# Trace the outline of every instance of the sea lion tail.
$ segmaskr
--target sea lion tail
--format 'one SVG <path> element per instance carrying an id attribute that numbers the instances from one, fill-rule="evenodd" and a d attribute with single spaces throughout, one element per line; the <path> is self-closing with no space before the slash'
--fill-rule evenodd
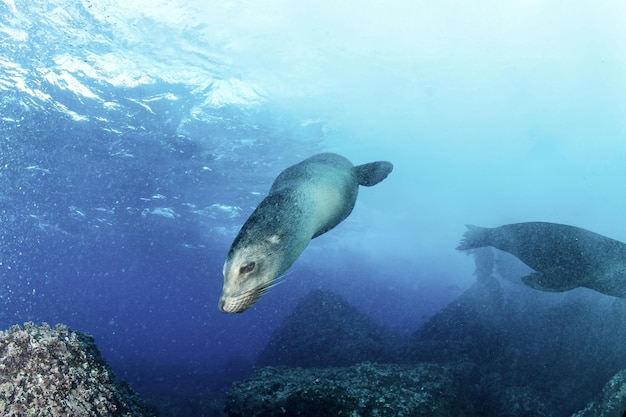
<path id="1" fill-rule="evenodd" d="M 377 184 L 385 179 L 393 170 L 393 164 L 385 161 L 378 161 L 376 162 L 368 163 L 356 166 L 352 168 L 360 185 L 369 187 Z"/>
<path id="2" fill-rule="evenodd" d="M 487 241 L 488 235 L 488 229 L 473 225 L 466 225 L 468 230 L 464 233 L 463 238 L 456 250 L 469 250 L 478 248 L 490 245 Z"/>

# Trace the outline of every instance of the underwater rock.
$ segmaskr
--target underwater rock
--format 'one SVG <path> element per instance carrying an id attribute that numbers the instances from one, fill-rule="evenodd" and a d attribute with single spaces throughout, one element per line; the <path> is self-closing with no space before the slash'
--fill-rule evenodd
<path id="1" fill-rule="evenodd" d="M 626 414 L 626 369 L 614 375 L 605 386 L 596 400 L 591 402 L 582 410 L 572 415 L 572 417 L 619 417 Z"/>
<path id="2" fill-rule="evenodd" d="M 501 417 L 522 417 L 526 416 L 539 417 L 555 417 L 559 414 L 546 405 L 545 400 L 543 395 L 529 387 L 513 386 L 515 387 L 506 387 L 498 394 L 499 403 L 491 408 L 492 414 Z"/>
<path id="3" fill-rule="evenodd" d="M 230 417 L 259 416 L 351 416 L 358 417 L 381 416 L 413 416 L 446 417 L 461 414 L 456 400 L 457 385 L 451 371 L 443 366 L 432 364 L 418 364 L 413 366 L 364 363 L 352 367 L 317 369 L 265 367 L 258 370 L 246 381 L 235 383 L 228 393 L 225 410 Z"/>
<path id="4" fill-rule="evenodd" d="M 553 407 L 549 406 L 549 402 L 544 393 L 538 391 L 528 386 L 505 386 L 501 375 L 495 372 L 483 376 L 480 380 L 480 393 L 475 398 L 471 405 L 474 409 L 472 413 L 468 413 L 468 415 L 473 415 L 507 417 L 554 417 L 561 415 Z M 476 400 L 480 397 L 480 401 Z"/>
<path id="5" fill-rule="evenodd" d="M 102 357 L 91 336 L 69 330 L 65 325 L 57 325 L 53 328 L 44 323 L 40 327 L 29 321 L 22 326 L 16 325 L 5 331 L 0 332 L 0 416 L 114 416 L 127 417 L 154 416 L 152 409 L 138 397 L 127 384 L 116 380 L 112 372 Z"/>
<path id="6" fill-rule="evenodd" d="M 413 348 L 407 351 L 414 362 L 456 362 L 464 360 L 475 363 L 480 371 L 481 377 L 474 379 L 475 395 L 467 401 L 476 407 L 475 415 L 520 416 L 571 415 L 592 400 L 593 393 L 599 392 L 610 377 L 620 370 L 626 368 L 626 326 L 626 300 L 619 298 L 610 299 L 586 289 L 578 289 L 565 294 L 542 293 L 510 280 L 509 274 L 518 274 L 515 264 L 509 264 L 509 257 L 492 259 L 490 253 L 480 250 L 476 260 L 476 282 L 456 300 L 434 316 L 413 335 Z"/>
<path id="7" fill-rule="evenodd" d="M 379 326 L 340 297 L 328 292 L 314 291 L 306 297 L 275 333 L 256 365 L 280 365 L 323 368 L 333 366 L 347 366 L 366 361 L 419 367 L 421 363 L 439 363 L 448 368 L 457 387 L 455 405 L 466 415 L 513 417 L 537 416 L 541 417 L 568 416 L 583 408 L 616 372 L 626 368 L 626 328 L 626 299 L 610 299 L 583 288 L 562 295 L 538 292 L 516 282 L 511 275 L 520 276 L 516 264 L 503 257 L 494 257 L 492 250 L 478 250 L 476 282 L 456 300 L 435 315 L 410 337 L 403 338 Z M 626 408 L 620 402 L 612 415 L 620 417 Z M 601 405 L 593 405 L 593 410 L 575 417 L 592 417 Z M 598 402 L 615 401 L 615 396 Z M 234 416 L 240 409 L 232 408 Z M 623 388 L 626 393 L 626 374 Z"/>
<path id="8" fill-rule="evenodd" d="M 274 332 L 268 344 L 259 356 L 256 365 L 261 366 L 289 366 L 312 367 L 347 366 L 366 361 L 385 362 L 392 361 L 398 348 L 402 343 L 399 336 L 379 325 L 358 310 L 341 297 L 328 291 L 314 290 L 309 293 Z"/>
<path id="9" fill-rule="evenodd" d="M 480 362 L 490 360 L 501 354 L 504 348 L 503 341 L 503 334 L 505 327 L 502 322 L 506 317 L 504 313 L 504 291 L 496 278 L 490 275 L 481 277 L 457 299 L 436 314 L 415 333 L 413 349 L 407 354 L 413 356 L 415 361 L 442 361 L 447 362 L 470 358 Z"/>

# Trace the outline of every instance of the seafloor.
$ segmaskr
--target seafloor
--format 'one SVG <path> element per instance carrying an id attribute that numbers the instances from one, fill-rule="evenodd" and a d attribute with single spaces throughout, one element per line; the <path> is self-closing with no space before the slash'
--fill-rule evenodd
<path id="1" fill-rule="evenodd" d="M 517 283 L 509 283 L 479 270 L 475 284 L 452 303 L 411 334 L 402 335 L 384 328 L 333 293 L 317 290 L 306 296 L 273 334 L 249 378 L 219 389 L 196 394 L 147 398 L 151 405 L 137 396 L 128 385 L 116 380 L 89 336 L 58 326 L 53 328 L 28 323 L 0 333 L 0 413 L 4 416 L 242 416 L 387 416 L 620 417 L 626 409 L 626 342 L 626 300 L 601 296 L 585 290 L 553 298 Z"/>

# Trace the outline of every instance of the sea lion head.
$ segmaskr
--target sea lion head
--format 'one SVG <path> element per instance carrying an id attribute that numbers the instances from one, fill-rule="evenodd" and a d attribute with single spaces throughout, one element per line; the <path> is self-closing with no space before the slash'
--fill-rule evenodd
<path id="1" fill-rule="evenodd" d="M 222 312 L 229 313 L 241 313 L 254 304 L 272 285 L 275 280 L 284 270 L 280 247 L 280 235 L 273 235 L 265 239 L 243 245 L 234 245 L 231 249 L 223 267 L 224 282 L 221 296 L 219 302 L 219 307 Z"/>

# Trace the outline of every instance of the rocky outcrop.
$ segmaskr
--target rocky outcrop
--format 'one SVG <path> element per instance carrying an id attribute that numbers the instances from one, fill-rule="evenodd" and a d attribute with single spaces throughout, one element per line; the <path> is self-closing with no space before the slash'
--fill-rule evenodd
<path id="1" fill-rule="evenodd" d="M 135 395 L 128 385 L 115 379 L 113 374 L 99 352 L 91 336 L 69 330 L 66 326 L 58 325 L 52 328 L 45 324 L 38 326 L 30 322 L 22 326 L 13 326 L 9 330 L 0 332 L 0 416 L 109 416 L 132 417 L 155 416 L 153 410 Z"/>
<path id="2" fill-rule="evenodd" d="M 379 325 L 363 314 L 341 297 L 328 291 L 315 290 L 304 298 L 273 334 L 268 344 L 257 360 L 257 366 L 328 367 L 333 366 L 347 366 L 366 361 L 386 362 L 393 361 L 402 342 L 399 336 Z"/>
<path id="3" fill-rule="evenodd" d="M 475 402 L 483 405 L 485 415 L 525 415 L 523 410 L 535 410 L 533 415 L 570 415 L 586 405 L 612 375 L 626 366 L 626 329 L 623 325 L 626 319 L 626 300 L 609 297 L 583 289 L 557 294 L 541 292 L 493 275 L 494 264 L 489 252 L 476 253 L 476 282 L 456 300 L 434 316 L 414 334 L 413 347 L 409 351 L 415 361 L 442 362 L 465 360 L 476 363 L 481 371 L 480 390 Z M 500 258 L 495 264 L 499 270 L 515 268 L 514 259 Z"/>
<path id="4" fill-rule="evenodd" d="M 626 416 L 626 370 L 622 370 L 613 376 L 605 386 L 597 399 L 591 402 L 582 410 L 572 415 L 572 417 L 615 417 Z"/>
<path id="5" fill-rule="evenodd" d="M 626 326 L 626 300 L 606 296 L 583 289 L 557 294 L 539 292 L 519 283 L 519 277 L 527 273 L 514 258 L 497 255 L 490 249 L 476 252 L 476 282 L 457 299 L 435 315 L 411 336 L 403 338 L 379 326 L 340 297 L 328 292 L 316 291 L 307 296 L 274 334 L 256 365 L 324 368 L 352 366 L 366 361 L 418 369 L 426 364 L 451 370 L 454 382 L 450 387 L 459 387 L 454 405 L 467 415 L 510 417 L 538 416 L 547 417 L 570 415 L 586 406 L 576 417 L 619 416 L 626 410 L 617 388 L 626 376 L 616 375 L 606 387 L 602 398 L 591 404 L 587 404 L 613 374 L 626 367 Z M 270 402 L 275 401 L 254 391 L 272 392 L 272 387 L 264 386 L 259 382 L 247 385 L 248 398 L 263 398 Z M 317 395 L 311 389 L 297 392 L 302 402 L 306 402 L 306 395 Z M 275 377 L 282 372 L 287 379 L 291 370 L 272 371 Z M 459 366 L 473 369 L 471 373 L 456 372 Z M 352 408 L 353 415 L 362 415 L 362 409 Z"/>
<path id="6" fill-rule="evenodd" d="M 457 401 L 457 383 L 452 371 L 444 366 L 433 364 L 422 364 L 411 366 L 364 363 L 352 367 L 319 369 L 287 368 L 268 367 L 260 369 L 248 380 L 234 384 L 228 394 L 225 410 L 230 417 L 263 416 L 351 416 L 358 417 L 383 416 L 398 417 L 405 416 L 444 417 L 459 415 L 459 405 Z"/>

